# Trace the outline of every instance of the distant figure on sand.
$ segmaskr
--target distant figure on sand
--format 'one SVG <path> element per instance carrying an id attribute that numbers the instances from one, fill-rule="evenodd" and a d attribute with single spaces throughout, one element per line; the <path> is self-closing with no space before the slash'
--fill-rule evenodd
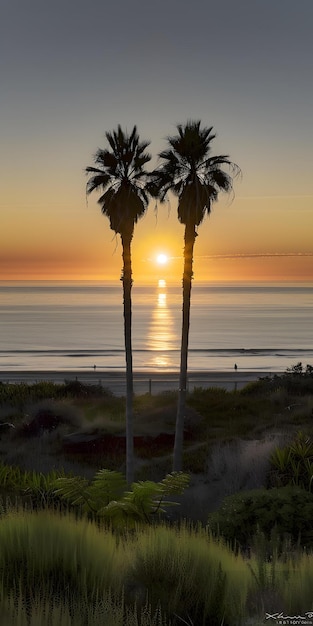
<path id="1" fill-rule="evenodd" d="M 238 368 L 236 363 L 235 362 L 234 369 L 236 372 Z"/>
<path id="2" fill-rule="evenodd" d="M 96 370 L 96 365 L 95 366 L 94 364 L 93 369 Z"/>

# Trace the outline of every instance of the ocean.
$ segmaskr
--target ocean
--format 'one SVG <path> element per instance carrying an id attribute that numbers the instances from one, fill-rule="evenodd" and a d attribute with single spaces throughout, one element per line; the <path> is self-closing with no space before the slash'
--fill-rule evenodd
<path id="1" fill-rule="evenodd" d="M 96 282 L 30 282 L 0 282 L 0 371 L 52 371 L 83 371 L 95 369 L 102 371 L 123 371 L 125 367 L 122 300 L 122 287 L 120 283 Z M 239 370 L 269 373 L 283 371 L 300 361 L 305 365 L 313 363 L 313 283 L 255 283 L 195 283 L 192 288 L 190 333 L 188 366 L 190 371 L 232 371 L 236 362 Z M 132 293 L 133 305 L 133 372 L 179 372 L 182 298 L 180 281 L 173 284 L 161 280 L 151 285 L 134 284 Z"/>

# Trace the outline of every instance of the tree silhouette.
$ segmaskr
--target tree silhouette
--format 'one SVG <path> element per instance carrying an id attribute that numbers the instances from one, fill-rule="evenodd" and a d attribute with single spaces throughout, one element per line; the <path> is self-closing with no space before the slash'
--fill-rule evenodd
<path id="1" fill-rule="evenodd" d="M 130 134 L 124 133 L 119 124 L 116 131 L 105 133 L 110 149 L 99 149 L 95 155 L 94 160 L 96 167 L 87 167 L 86 172 L 90 177 L 87 183 L 87 194 L 99 190 L 101 194 L 98 200 L 103 214 L 109 218 L 111 229 L 121 236 L 123 265 L 121 280 L 123 285 L 123 299 L 124 331 L 126 366 L 126 479 L 129 484 L 134 480 L 133 415 L 133 377 L 132 354 L 132 308 L 131 297 L 132 279 L 131 246 L 135 225 L 140 217 L 144 214 L 148 206 L 149 196 L 147 189 L 148 174 L 145 170 L 145 165 L 151 160 L 151 155 L 145 151 L 150 142 L 145 141 L 141 142 L 135 125 Z"/>
<path id="2" fill-rule="evenodd" d="M 182 467 L 184 419 L 186 400 L 188 347 L 189 335 L 191 287 L 193 275 L 193 251 L 198 227 L 202 222 L 205 215 L 210 213 L 212 202 L 216 202 L 220 191 L 228 192 L 232 191 L 233 177 L 240 173 L 239 167 L 230 161 L 228 156 L 224 155 L 216 156 L 211 156 L 211 144 L 216 135 L 212 133 L 213 127 L 201 127 L 201 121 L 189 121 L 184 125 L 179 124 L 177 128 L 178 134 L 167 138 L 169 148 L 160 153 L 159 157 L 163 159 L 163 163 L 153 172 L 151 180 L 151 192 L 163 203 L 169 191 L 178 197 L 178 220 L 185 225 L 184 244 L 183 296 L 180 377 L 173 462 L 173 471 L 179 471 Z M 225 166 L 228 170 L 224 171 Z"/>

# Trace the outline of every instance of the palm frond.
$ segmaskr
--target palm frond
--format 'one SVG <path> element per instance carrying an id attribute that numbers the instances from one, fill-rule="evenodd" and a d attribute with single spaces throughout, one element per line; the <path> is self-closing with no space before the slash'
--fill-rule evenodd
<path id="1" fill-rule="evenodd" d="M 233 187 L 232 180 L 231 176 L 222 170 L 217 168 L 213 168 L 215 169 L 211 169 L 207 176 L 207 180 L 210 185 L 214 188 L 216 192 L 223 191 L 227 192 L 231 191 Z"/>
<path id="2" fill-rule="evenodd" d="M 102 168 L 105 168 L 110 171 L 115 172 L 118 166 L 118 160 L 115 154 L 110 152 L 111 151 L 99 149 L 96 155 L 95 156 L 95 162 L 100 165 L 101 165 Z"/>
<path id="3" fill-rule="evenodd" d="M 216 136 L 213 132 L 213 127 L 201 127 L 201 122 L 189 120 L 185 125 L 179 124 L 177 128 L 178 134 L 172 137 L 168 137 L 168 143 L 170 147 L 162 151 L 158 157 L 164 161 L 152 174 L 150 180 L 151 192 L 153 197 L 157 197 L 163 203 L 169 191 L 179 198 L 178 207 L 178 216 L 180 221 L 185 224 L 189 223 L 198 226 L 202 221 L 205 214 L 210 212 L 212 202 L 217 201 L 220 190 L 228 192 L 232 190 L 232 176 L 237 176 L 240 172 L 240 168 L 229 160 L 227 155 L 211 156 L 211 144 Z M 224 171 L 225 166 L 228 171 Z"/>
<path id="4" fill-rule="evenodd" d="M 107 174 L 103 173 L 99 173 L 89 179 L 89 180 L 86 187 L 87 194 L 90 194 L 92 191 L 97 190 L 100 188 L 105 189 L 110 180 L 110 176 Z"/>
<path id="5" fill-rule="evenodd" d="M 86 173 L 91 175 L 86 188 L 88 194 L 101 189 L 102 193 L 98 201 L 101 207 L 102 213 L 109 217 L 111 229 L 122 235 L 123 232 L 132 233 L 135 224 L 144 213 L 148 205 L 150 195 L 148 186 L 149 176 L 144 167 L 151 159 L 151 155 L 145 151 L 150 142 L 146 141 L 140 141 L 136 125 L 129 135 L 118 125 L 117 129 L 112 132 L 105 133 L 110 149 L 98 149 L 94 159 L 99 168 L 93 167 L 86 167 Z"/>

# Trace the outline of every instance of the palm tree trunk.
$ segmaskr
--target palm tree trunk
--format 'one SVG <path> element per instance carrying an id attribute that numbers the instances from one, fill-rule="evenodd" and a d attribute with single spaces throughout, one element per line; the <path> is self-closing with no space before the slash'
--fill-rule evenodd
<path id="1" fill-rule="evenodd" d="M 126 478 L 128 485 L 134 481 L 134 453 L 133 430 L 133 377 L 132 354 L 132 321 L 131 298 L 132 279 L 131 258 L 131 245 L 132 235 L 121 235 L 122 244 L 123 268 L 122 280 L 123 286 L 123 303 L 124 325 L 125 354 L 126 360 Z"/>
<path id="2" fill-rule="evenodd" d="M 190 316 L 191 286 L 193 273 L 192 269 L 193 261 L 193 251 L 195 240 L 197 235 L 193 224 L 186 224 L 184 239 L 184 262 L 183 285 L 182 331 L 179 389 L 175 436 L 173 459 L 173 471 L 181 471 L 183 463 L 183 445 L 184 423 L 187 387 L 187 369 L 188 351 Z"/>

